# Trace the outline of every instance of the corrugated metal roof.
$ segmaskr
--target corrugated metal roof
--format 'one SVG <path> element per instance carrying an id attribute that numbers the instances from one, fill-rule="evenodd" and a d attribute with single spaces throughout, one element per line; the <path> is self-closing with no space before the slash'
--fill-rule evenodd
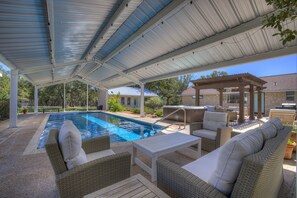
<path id="1" fill-rule="evenodd" d="M 267 6 L 265 0 L 250 1 L 242 0 L 233 1 L 225 0 L 143 0 L 113 0 L 107 1 L 85 0 L 55 0 L 43 1 L 39 0 L 7 1 L 2 0 L 0 4 L 0 54 L 10 66 L 19 69 L 21 74 L 31 80 L 33 84 L 38 85 L 50 82 L 53 83 L 71 79 L 78 79 L 108 88 L 117 87 L 130 84 L 137 81 L 148 82 L 194 72 L 209 70 L 279 56 L 296 53 L 297 39 L 283 47 L 279 37 L 272 37 L 276 30 L 269 28 L 262 29 L 262 16 L 275 10 L 271 6 Z M 283 25 L 287 28 L 297 29 L 297 20 Z M 115 66 L 118 70 L 108 69 Z M 87 61 L 87 63 L 76 63 L 80 61 Z M 96 62 L 92 59 L 96 54 Z"/>
<path id="2" fill-rule="evenodd" d="M 140 88 L 126 87 L 118 87 L 120 88 L 109 89 L 108 92 L 109 95 L 114 94 L 118 94 L 119 92 L 121 96 L 140 96 L 141 94 L 141 90 Z M 150 90 L 144 89 L 144 96 L 147 97 L 157 97 L 158 95 L 151 91 Z"/>

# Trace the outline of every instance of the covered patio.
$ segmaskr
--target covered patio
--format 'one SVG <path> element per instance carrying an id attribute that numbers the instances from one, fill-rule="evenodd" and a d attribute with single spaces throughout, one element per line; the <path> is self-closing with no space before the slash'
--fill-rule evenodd
<path id="1" fill-rule="evenodd" d="M 145 83 L 193 73 L 242 64 L 296 53 L 297 39 L 283 45 L 278 36 L 271 36 L 278 31 L 270 28 L 262 28 L 264 16 L 275 13 L 275 9 L 263 0 L 256 1 L 186 0 L 112 0 L 108 1 L 82 0 L 27 0 L 19 1 L 0 1 L 0 61 L 10 69 L 10 119 L 0 123 L 0 158 L 1 184 L 0 189 L 2 197 L 58 197 L 58 192 L 55 183 L 55 176 L 45 151 L 24 156 L 24 151 L 34 135 L 45 119 L 45 115 L 38 113 L 38 88 L 59 84 L 64 84 L 64 100 L 65 98 L 65 83 L 76 80 L 100 89 L 100 102 L 107 111 L 107 94 L 109 89 L 123 86 L 138 85 L 141 89 L 140 116 L 136 118 L 141 121 L 145 119 L 144 106 L 144 87 Z M 20 76 L 28 80 L 34 87 L 34 99 L 35 113 L 25 118 L 17 114 L 18 98 L 18 80 Z M 286 197 L 290 194 L 295 181 L 295 161 L 285 161 L 284 167 L 289 166 L 284 173 L 286 179 L 280 193 Z M 240 77 L 234 81 L 242 96 L 245 85 L 250 85 L 249 90 L 253 93 L 255 87 L 260 91 L 263 87 L 264 82 L 247 75 Z M 181 165 L 187 164 L 190 160 L 175 154 L 166 157 Z M 119 152 L 126 151 L 131 152 L 132 146 L 117 147 L 114 143 L 114 151 Z M 132 166 L 132 175 L 140 173 L 147 177 L 149 176 L 136 166 Z M 297 20 L 284 24 L 286 28 L 297 29 Z M 198 81 L 197 89 L 204 88 Z M 214 88 L 223 89 L 217 83 Z M 240 121 L 243 117 L 241 112 Z"/>

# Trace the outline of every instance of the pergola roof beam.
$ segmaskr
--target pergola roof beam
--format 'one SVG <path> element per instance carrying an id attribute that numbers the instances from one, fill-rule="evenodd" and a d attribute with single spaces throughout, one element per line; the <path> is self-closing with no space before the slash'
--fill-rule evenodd
<path id="1" fill-rule="evenodd" d="M 125 48 L 133 41 L 140 37 L 148 31 L 153 28 L 155 24 L 173 15 L 186 5 L 189 1 L 190 0 L 174 0 L 153 17 L 126 40 L 117 47 L 109 54 L 104 58 L 103 57 L 102 62 L 103 64 L 111 59 L 115 56 L 121 51 Z M 99 65 L 97 65 L 92 69 L 89 71 L 93 71 L 101 67 L 100 63 Z M 84 76 L 87 77 L 88 75 Z"/>
<path id="2" fill-rule="evenodd" d="M 204 71 L 216 69 L 224 67 L 232 66 L 251 62 L 259 61 L 261 60 L 273 58 L 288 55 L 297 53 L 296 52 L 296 46 L 291 46 L 293 47 L 287 47 L 280 49 L 263 53 L 256 54 L 251 56 L 247 56 L 235 59 L 229 60 L 222 62 L 211 64 L 203 66 L 195 66 L 186 70 L 185 70 L 174 72 L 169 73 L 151 78 L 144 79 L 141 81 L 145 83 L 170 78 L 177 77 L 177 76 L 189 74 Z"/>
<path id="3" fill-rule="evenodd" d="M 105 34 L 107 33 L 109 29 L 120 16 L 124 10 L 126 6 L 130 1 L 131 0 L 123 0 L 121 4 L 110 19 L 109 20 L 100 33 L 96 35 L 95 36 L 93 39 L 94 41 L 86 51 L 84 54 L 83 60 L 84 59 L 89 60 L 94 57 L 90 57 L 90 56 L 94 51 L 98 51 L 100 49 L 97 49 L 96 45 L 99 43 L 100 39 L 104 38 Z M 87 64 L 84 64 L 77 66 L 71 76 L 76 76 L 86 65 Z"/>
<path id="4" fill-rule="evenodd" d="M 11 69 L 16 69 L 16 66 L 9 61 L 5 56 L 0 53 L 0 62 L 1 62 L 5 65 L 9 67 Z"/>

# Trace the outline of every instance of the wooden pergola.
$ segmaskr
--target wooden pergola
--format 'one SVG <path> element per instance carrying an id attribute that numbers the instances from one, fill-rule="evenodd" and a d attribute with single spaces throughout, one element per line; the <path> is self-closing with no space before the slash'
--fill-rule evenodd
<path id="1" fill-rule="evenodd" d="M 267 82 L 255 76 L 248 73 L 241 74 L 231 75 L 225 76 L 205 79 L 201 79 L 193 81 L 192 82 L 196 91 L 195 105 L 198 106 L 200 105 L 199 96 L 200 98 L 200 89 L 215 89 L 219 91 L 219 101 L 220 106 L 223 106 L 223 92 L 226 91 L 225 88 L 236 88 L 232 90 L 239 92 L 239 116 L 238 123 L 244 123 L 244 92 L 246 91 L 250 93 L 250 103 L 249 107 L 250 109 L 249 120 L 255 120 L 254 111 L 254 95 L 255 89 L 258 93 L 258 113 L 257 117 L 260 118 L 262 117 L 262 105 L 261 100 L 262 90 L 266 88 L 262 86 Z"/>

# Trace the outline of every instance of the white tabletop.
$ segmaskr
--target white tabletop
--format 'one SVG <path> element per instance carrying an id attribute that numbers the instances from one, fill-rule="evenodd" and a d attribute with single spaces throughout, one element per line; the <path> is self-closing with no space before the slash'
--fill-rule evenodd
<path id="1" fill-rule="evenodd" d="M 133 141 L 133 146 L 140 148 L 152 154 L 155 153 L 169 149 L 178 147 L 179 146 L 188 143 L 196 142 L 201 138 L 190 135 L 188 135 L 181 133 L 177 132 L 175 133 L 169 134 L 156 136 L 144 139 Z"/>

